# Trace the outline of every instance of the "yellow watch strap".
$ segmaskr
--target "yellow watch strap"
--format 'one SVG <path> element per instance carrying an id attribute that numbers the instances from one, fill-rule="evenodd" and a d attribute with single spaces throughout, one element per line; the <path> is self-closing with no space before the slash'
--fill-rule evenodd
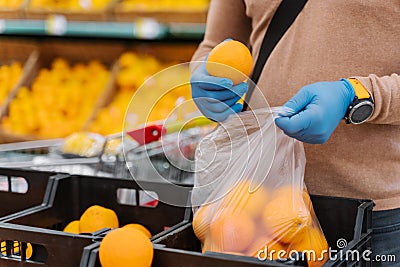
<path id="1" fill-rule="evenodd" d="M 349 78 L 347 79 L 353 87 L 354 89 L 355 94 L 358 98 L 359 99 L 369 99 L 370 97 L 370 95 L 367 89 L 355 78 Z"/>

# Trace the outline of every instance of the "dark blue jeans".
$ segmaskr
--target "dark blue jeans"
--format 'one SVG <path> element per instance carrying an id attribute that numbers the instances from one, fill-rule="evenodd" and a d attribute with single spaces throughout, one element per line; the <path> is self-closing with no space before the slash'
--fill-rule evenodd
<path id="1" fill-rule="evenodd" d="M 400 208 L 398 209 L 389 210 L 381 211 L 373 211 L 373 225 L 372 248 L 372 255 L 371 259 L 373 259 L 372 266 L 374 267 L 387 266 L 400 267 Z M 392 258 L 394 257 L 390 255 L 394 255 L 395 259 Z"/>

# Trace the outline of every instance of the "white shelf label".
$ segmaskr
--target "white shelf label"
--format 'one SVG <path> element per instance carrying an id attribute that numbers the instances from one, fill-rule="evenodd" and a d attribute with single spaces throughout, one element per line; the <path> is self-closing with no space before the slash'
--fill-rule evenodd
<path id="1" fill-rule="evenodd" d="M 161 29 L 160 25 L 156 20 L 152 19 L 141 19 L 136 21 L 134 29 L 136 34 L 139 38 L 148 39 L 154 39 L 158 37 L 160 33 Z"/>
<path id="2" fill-rule="evenodd" d="M 49 34 L 56 35 L 64 35 L 66 32 L 68 23 L 66 18 L 64 17 L 66 16 L 58 15 L 50 15 L 48 19 L 47 20 L 46 26 L 46 30 Z"/>
<path id="3" fill-rule="evenodd" d="M 0 33 L 4 33 L 6 29 L 6 24 L 5 20 L 1 19 L 0 22 Z"/>

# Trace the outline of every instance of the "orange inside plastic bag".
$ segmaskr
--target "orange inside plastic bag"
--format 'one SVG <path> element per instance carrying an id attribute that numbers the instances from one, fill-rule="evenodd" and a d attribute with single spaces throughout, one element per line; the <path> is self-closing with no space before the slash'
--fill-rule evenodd
<path id="1" fill-rule="evenodd" d="M 273 114 L 267 109 L 244 112 L 230 118 L 204 139 L 197 148 L 195 182 L 192 198 L 194 211 L 193 228 L 203 247 L 203 252 L 209 251 L 257 257 L 261 260 L 272 260 L 288 258 L 296 252 L 302 253 L 308 262 L 308 266 L 321 266 L 326 262 L 328 255 L 328 245 L 313 209 L 311 201 L 304 184 L 305 155 L 302 143 L 287 136 L 280 130 L 275 127 Z"/>

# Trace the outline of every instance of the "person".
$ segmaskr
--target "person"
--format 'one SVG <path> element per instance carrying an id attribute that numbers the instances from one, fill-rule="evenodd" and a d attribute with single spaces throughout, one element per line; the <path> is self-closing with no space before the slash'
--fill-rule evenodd
<path id="1" fill-rule="evenodd" d="M 325 1 L 309 0 L 294 22 L 277 45 L 265 65 L 257 85 L 271 106 L 286 106 L 294 109 L 295 115 L 275 119 L 276 125 L 288 135 L 304 142 L 307 160 L 305 180 L 309 192 L 314 194 L 374 200 L 372 247 L 373 255 L 396 255 L 396 262 L 374 262 L 372 266 L 399 266 L 400 260 L 400 76 L 400 0 L 377 1 L 347 0 Z M 211 0 L 209 8 L 205 36 L 194 55 L 192 61 L 204 60 L 213 47 L 228 38 L 240 41 L 251 48 L 253 59 L 257 59 L 264 35 L 273 16 L 281 1 L 239 0 Z M 247 91 L 241 86 L 233 86 L 225 78 L 211 77 L 203 66 L 193 70 L 191 80 L 193 98 L 201 111 L 210 118 L 217 121 L 224 121 L 229 114 L 240 112 L 241 106 L 236 101 Z M 356 101 L 361 99 L 358 94 L 367 95 L 368 102 L 364 109 L 353 110 Z M 253 94 L 248 105 L 257 108 L 257 98 Z M 355 111 L 350 124 L 346 124 L 344 118 L 349 115 L 351 110 Z"/>

